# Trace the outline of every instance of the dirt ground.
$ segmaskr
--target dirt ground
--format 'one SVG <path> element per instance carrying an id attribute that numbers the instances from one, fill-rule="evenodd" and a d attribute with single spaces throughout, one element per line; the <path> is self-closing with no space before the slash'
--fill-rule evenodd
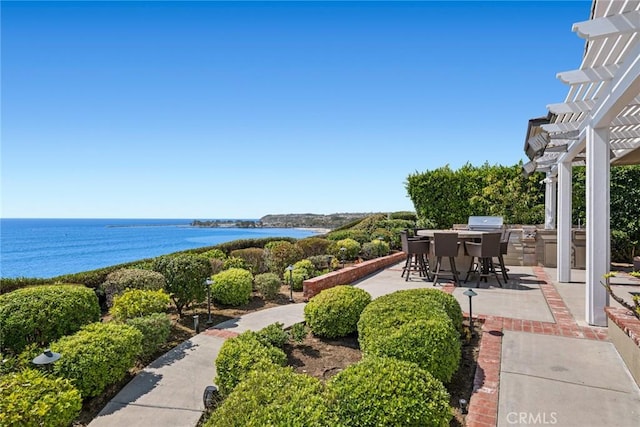
<path id="1" fill-rule="evenodd" d="M 309 334 L 302 343 L 287 345 L 285 349 L 289 362 L 298 372 L 305 373 L 322 380 L 326 380 L 350 365 L 362 359 L 356 334 L 344 338 L 331 340 L 317 338 Z M 184 310 L 181 317 L 175 312 L 170 313 L 172 321 L 172 330 L 168 341 L 160 350 L 138 365 L 120 382 L 111 386 L 101 395 L 85 402 L 80 416 L 73 425 L 77 427 L 85 427 L 115 395 L 146 365 L 176 346 L 195 335 L 194 326 L 194 316 L 198 316 L 201 328 L 207 327 L 208 315 L 207 303 L 205 302 Z M 456 411 L 450 426 L 464 426 L 464 416 L 460 411 L 459 398 L 469 400 L 473 386 L 480 334 L 477 328 L 474 338 L 465 343 L 460 368 L 447 388 L 451 395 L 451 405 Z M 282 286 L 280 293 L 274 300 L 264 301 L 258 294 L 254 294 L 248 303 L 240 307 L 225 307 L 211 302 L 211 326 L 251 312 L 281 305 L 290 304 L 290 290 L 288 286 Z M 301 291 L 293 293 L 294 303 L 305 302 Z"/>

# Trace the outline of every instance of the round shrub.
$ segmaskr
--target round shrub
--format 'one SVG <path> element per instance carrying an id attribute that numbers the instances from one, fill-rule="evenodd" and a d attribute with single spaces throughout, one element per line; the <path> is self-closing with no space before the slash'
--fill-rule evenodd
<path id="1" fill-rule="evenodd" d="M 361 244 L 357 241 L 348 237 L 347 239 L 339 240 L 330 245 L 328 249 L 330 253 L 341 261 L 344 260 L 353 260 L 357 258 L 360 252 L 361 248 Z M 345 248 L 344 252 L 341 248 Z"/>
<path id="2" fill-rule="evenodd" d="M 248 267 L 247 264 L 243 258 L 235 257 L 234 258 L 233 256 L 226 259 L 223 264 L 223 269 L 226 270 L 233 268 L 247 269 L 248 271 Z"/>
<path id="3" fill-rule="evenodd" d="M 274 299 L 278 294 L 281 288 L 282 282 L 278 275 L 274 273 L 263 273 L 255 276 L 254 281 L 254 285 L 256 290 L 262 295 L 264 299 Z"/>
<path id="4" fill-rule="evenodd" d="M 270 364 L 253 371 L 248 374 L 246 379 L 241 382 L 216 410 L 206 423 L 204 427 L 287 426 L 300 426 L 321 427 L 338 425 L 335 418 L 329 411 L 323 395 L 323 387 L 319 380 L 306 375 L 296 374 L 290 367 L 281 367 Z"/>
<path id="5" fill-rule="evenodd" d="M 112 308 L 114 296 L 120 294 L 128 289 L 155 290 L 161 290 L 167 285 L 163 275 L 155 271 L 139 269 L 120 269 L 109 274 L 100 288 L 105 294 L 107 306 Z"/>
<path id="6" fill-rule="evenodd" d="M 167 315 L 162 313 L 154 313 L 147 316 L 128 319 L 125 324 L 133 327 L 142 333 L 142 357 L 148 357 L 154 354 L 162 345 L 166 343 L 171 331 L 171 321 Z"/>
<path id="7" fill-rule="evenodd" d="M 455 328 L 462 332 L 463 313 L 459 303 L 453 295 L 436 289 L 419 289 L 409 293 L 417 299 L 421 299 L 425 301 L 425 305 L 434 302 L 439 303 L 452 321 Z"/>
<path id="8" fill-rule="evenodd" d="M 292 278 L 293 284 L 293 289 L 300 292 L 303 288 L 303 284 L 304 280 L 311 278 L 315 276 L 317 272 L 313 263 L 309 260 L 305 259 L 306 260 L 301 260 L 292 265 L 293 269 L 290 274 L 285 268 L 284 276 L 286 283 L 290 284 L 289 282 Z"/>
<path id="9" fill-rule="evenodd" d="M 347 368 L 330 379 L 327 384 L 327 391 L 331 398 L 331 408 L 336 415 L 341 426 L 375 427 L 380 426 L 448 426 L 453 413 L 449 405 L 449 395 L 442 383 L 427 371 L 412 363 L 390 358 L 368 357 Z"/>
<path id="10" fill-rule="evenodd" d="M 322 255 L 311 256 L 307 258 L 314 266 L 315 270 L 319 272 L 331 270 L 333 269 L 332 261 L 335 260 L 335 257 L 331 255 L 326 254 Z"/>
<path id="11" fill-rule="evenodd" d="M 141 352 L 142 335 L 135 327 L 113 322 L 108 323 L 93 323 L 84 327 L 75 334 L 66 336 L 51 344 L 51 349 L 63 355 L 53 366 L 54 374 L 72 380 L 84 399 L 101 394 L 107 386 L 123 379 L 129 369 L 133 367 L 137 357 Z"/>
<path id="12" fill-rule="evenodd" d="M 153 291 L 134 289 L 126 290 L 122 295 L 116 295 L 114 299 L 114 304 L 110 311 L 114 318 L 121 321 L 132 318 L 145 316 L 154 313 L 159 313 L 166 312 L 170 303 L 170 298 L 168 294 L 162 290 Z"/>
<path id="13" fill-rule="evenodd" d="M 229 339 L 224 342 L 216 359 L 215 363 L 217 371 L 217 376 L 214 382 L 218 385 L 221 395 L 226 396 L 245 378 L 250 371 L 256 367 L 260 362 L 271 363 L 278 365 L 284 366 L 287 360 L 284 352 L 278 348 L 265 343 L 256 332 L 247 331 L 234 338 Z"/>
<path id="14" fill-rule="evenodd" d="M 358 321 L 362 312 L 371 301 L 371 296 L 364 290 L 347 285 L 342 285 L 324 290 L 312 298 L 304 307 L 304 316 L 307 324 L 315 335 L 329 338 L 333 338 L 345 336 L 356 331 Z"/>
<path id="15" fill-rule="evenodd" d="M 69 380 L 48 376 L 41 372 L 33 369 L 26 369 L 20 372 L 8 374 L 0 377 L 0 426 L 40 426 L 65 427 L 69 426 L 81 411 L 82 399 L 78 391 Z"/>
<path id="16" fill-rule="evenodd" d="M 301 248 L 293 243 L 285 240 L 278 240 L 267 243 L 264 248 L 265 250 L 265 260 L 270 272 L 282 275 L 286 267 L 304 258 L 304 255 Z"/>
<path id="17" fill-rule="evenodd" d="M 211 297 L 215 300 L 226 305 L 239 305 L 246 304 L 251 297 L 253 278 L 252 274 L 247 270 L 236 268 L 233 268 L 223 271 L 213 276 L 214 283 L 211 288 Z"/>
<path id="18" fill-rule="evenodd" d="M 365 230 L 353 229 L 349 229 L 345 230 L 338 230 L 331 232 L 327 236 L 327 240 L 338 241 L 346 239 L 352 239 L 356 241 L 361 244 L 371 240 L 369 233 Z"/>
<path id="19" fill-rule="evenodd" d="M 295 244 L 300 247 L 302 251 L 305 258 L 322 255 L 326 254 L 327 248 L 332 243 L 328 239 L 317 237 L 310 237 L 299 240 Z"/>
<path id="20" fill-rule="evenodd" d="M 279 348 L 283 348 L 288 341 L 288 333 L 284 329 L 284 324 L 280 322 L 276 322 L 265 327 L 257 332 L 259 338 L 266 344 L 272 345 Z"/>
<path id="21" fill-rule="evenodd" d="M 78 285 L 49 285 L 19 289 L 7 294 L 0 295 L 0 351 L 6 349 L 16 354 L 20 353 L 28 344 L 35 343 L 44 348 L 48 343 L 61 337 L 78 331 L 82 326 L 100 320 L 100 308 L 94 290 Z"/>
<path id="22" fill-rule="evenodd" d="M 360 344 L 364 357 L 372 355 L 395 358 L 416 363 L 420 367 L 429 371 L 433 376 L 446 383 L 450 381 L 453 375 L 458 369 L 461 357 L 461 349 L 460 336 L 448 317 L 441 315 L 428 320 L 416 320 L 401 324 L 395 328 L 381 329 L 372 334 L 371 339 Z"/>
<path id="23" fill-rule="evenodd" d="M 385 256 L 389 254 L 390 249 L 389 244 L 382 240 L 377 240 L 377 239 L 370 242 L 364 243 L 362 246 L 362 257 L 366 260 L 373 259 Z"/>
<path id="24" fill-rule="evenodd" d="M 226 253 L 223 251 L 219 249 L 212 249 L 207 251 L 200 254 L 202 256 L 208 259 L 215 259 L 222 260 L 224 261 L 227 257 Z"/>
<path id="25" fill-rule="evenodd" d="M 253 275 L 264 273 L 268 271 L 265 260 L 263 248 L 248 248 L 242 249 L 235 250 L 230 253 L 231 257 L 240 258 L 244 260 L 246 268 L 251 271 Z"/>
<path id="26" fill-rule="evenodd" d="M 358 322 L 358 335 L 360 346 L 364 355 L 388 356 L 414 362 L 426 369 L 443 382 L 448 382 L 458 368 L 461 355 L 460 328 L 461 322 L 456 325 L 447 312 L 455 313 L 455 309 L 460 310 L 459 305 L 455 304 L 445 295 L 436 294 L 439 290 L 414 289 L 399 291 L 378 298 L 366 307 Z"/>

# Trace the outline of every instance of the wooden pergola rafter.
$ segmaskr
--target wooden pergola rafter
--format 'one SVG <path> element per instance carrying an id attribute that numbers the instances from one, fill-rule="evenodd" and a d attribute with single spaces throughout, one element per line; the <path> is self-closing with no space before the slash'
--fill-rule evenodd
<path id="1" fill-rule="evenodd" d="M 571 273 L 571 166 L 586 165 L 587 177 L 587 258 L 586 321 L 593 325 L 607 325 L 603 307 L 608 304 L 607 294 L 599 282 L 608 271 L 610 262 L 609 193 L 610 165 L 640 164 L 640 0 L 593 0 L 590 20 L 573 24 L 573 31 L 586 40 L 581 66 L 576 70 L 558 73 L 557 77 L 570 88 L 564 102 L 547 105 L 549 113 L 546 117 L 530 120 L 524 149 L 531 161 L 525 165 L 525 175 L 540 170 L 547 174 L 546 213 L 545 227 L 555 229 L 557 216 L 558 250 L 558 282 L 569 282 Z"/>

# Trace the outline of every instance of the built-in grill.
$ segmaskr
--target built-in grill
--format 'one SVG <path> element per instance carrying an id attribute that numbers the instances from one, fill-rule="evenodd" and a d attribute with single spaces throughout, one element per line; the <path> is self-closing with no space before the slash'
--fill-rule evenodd
<path id="1" fill-rule="evenodd" d="M 501 231 L 503 227 L 503 217 L 499 216 L 470 216 L 468 219 L 468 229 L 475 231 Z"/>

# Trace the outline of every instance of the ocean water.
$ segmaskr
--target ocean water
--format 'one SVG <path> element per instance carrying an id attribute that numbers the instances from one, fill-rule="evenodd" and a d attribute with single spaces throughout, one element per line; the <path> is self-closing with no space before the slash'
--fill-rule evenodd
<path id="1" fill-rule="evenodd" d="M 192 219 L 0 219 L 0 277 L 36 277 L 45 278 L 85 271 L 189 249 L 207 246 L 240 239 L 272 237 L 287 237 L 302 238 L 314 235 L 314 231 L 288 228 L 208 228 L 190 227 Z"/>

